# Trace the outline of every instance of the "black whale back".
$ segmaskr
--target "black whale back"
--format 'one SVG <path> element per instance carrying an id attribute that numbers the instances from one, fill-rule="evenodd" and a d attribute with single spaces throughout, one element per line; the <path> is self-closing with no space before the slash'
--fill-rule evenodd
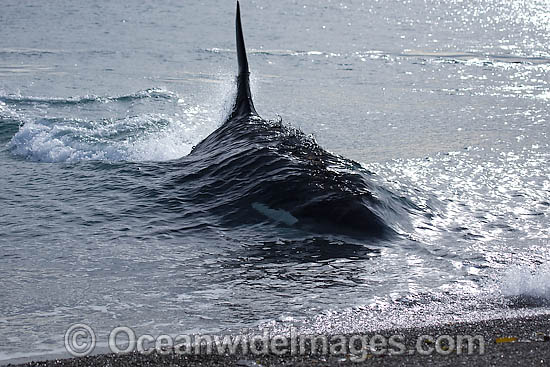
<path id="1" fill-rule="evenodd" d="M 179 177 L 182 183 L 203 201 L 208 198 L 213 204 L 212 210 L 217 211 L 226 224 L 248 225 L 266 222 L 316 233 L 340 233 L 356 237 L 373 236 L 383 236 L 394 232 L 385 219 L 394 218 L 402 210 L 394 202 L 397 198 L 390 192 L 370 182 L 373 175 L 355 162 L 330 153 L 319 146 L 314 140 L 297 129 L 285 125 L 280 121 L 268 121 L 261 118 L 255 110 L 250 89 L 248 64 L 241 25 L 239 4 L 237 2 L 236 37 L 239 72 L 237 78 L 237 95 L 229 118 L 217 129 L 197 145 L 185 159 L 199 170 Z M 199 178 L 201 182 L 199 187 L 192 183 Z"/>

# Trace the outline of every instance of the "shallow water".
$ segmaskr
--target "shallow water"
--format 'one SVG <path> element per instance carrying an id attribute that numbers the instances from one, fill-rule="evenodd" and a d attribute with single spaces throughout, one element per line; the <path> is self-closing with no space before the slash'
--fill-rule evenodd
<path id="1" fill-rule="evenodd" d="M 307 234 L 267 221 L 245 226 L 224 221 L 232 212 L 216 213 L 203 203 L 185 201 L 200 181 L 176 185 L 187 153 L 221 124 L 230 107 L 236 66 L 233 29 L 234 3 L 176 2 L 132 4 L 51 1 L 47 3 L 6 1 L 2 3 L 0 57 L 0 249 L 0 325 L 0 359 L 62 352 L 64 331 L 74 322 L 88 322 L 101 336 L 120 324 L 151 334 L 218 333 L 258 327 L 282 330 L 291 325 L 313 332 L 338 332 L 547 312 L 550 305 L 549 231 L 550 181 L 548 133 L 550 5 L 544 1 L 424 2 L 241 2 L 256 110 L 266 119 L 281 119 L 311 135 L 327 150 L 356 161 L 375 174 L 371 180 L 416 207 L 387 222 L 398 232 L 390 238 L 353 241 L 337 236 Z"/>

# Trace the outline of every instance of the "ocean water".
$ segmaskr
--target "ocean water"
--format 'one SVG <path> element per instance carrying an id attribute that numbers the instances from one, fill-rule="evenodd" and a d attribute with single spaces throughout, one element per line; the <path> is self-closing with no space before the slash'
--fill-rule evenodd
<path id="1" fill-rule="evenodd" d="M 327 150 L 355 161 L 373 174 L 371 180 L 408 204 L 385 220 L 395 236 L 354 240 L 334 234 L 311 234 L 260 216 L 242 218 L 254 203 L 217 206 L 200 194 L 204 181 L 192 177 L 202 169 L 200 160 L 188 165 L 190 150 L 222 124 L 230 109 L 235 87 L 234 2 L 177 1 L 129 3 L 106 1 L 7 1 L 0 4 L 0 235 L 0 362 L 27 356 L 42 358 L 63 353 L 63 334 L 72 323 L 85 322 L 97 330 L 99 347 L 105 347 L 109 330 L 120 325 L 134 328 L 138 334 L 238 333 L 244 328 L 282 331 L 294 326 L 305 332 L 340 333 L 550 312 L 550 167 L 549 125 L 550 89 L 550 3 L 546 1 L 287 1 L 241 1 L 241 6 L 255 105 L 260 116 L 299 128 Z M 239 194 L 239 187 L 225 187 L 227 197 Z"/>

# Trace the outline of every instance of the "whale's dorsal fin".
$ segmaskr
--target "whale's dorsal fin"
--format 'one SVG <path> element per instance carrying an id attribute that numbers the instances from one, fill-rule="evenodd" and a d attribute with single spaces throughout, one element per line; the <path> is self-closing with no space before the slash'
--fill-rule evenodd
<path id="1" fill-rule="evenodd" d="M 236 44 L 238 64 L 237 89 L 237 95 L 230 119 L 250 115 L 257 115 L 253 103 L 250 88 L 249 75 L 250 75 L 247 58 L 240 16 L 240 8 L 239 3 L 237 0 L 236 17 Z"/>
<path id="2" fill-rule="evenodd" d="M 245 46 L 240 15 L 240 5 L 237 0 L 236 19 L 236 47 L 237 51 L 238 65 L 239 75 L 245 73 L 249 73 L 248 64 Z"/>

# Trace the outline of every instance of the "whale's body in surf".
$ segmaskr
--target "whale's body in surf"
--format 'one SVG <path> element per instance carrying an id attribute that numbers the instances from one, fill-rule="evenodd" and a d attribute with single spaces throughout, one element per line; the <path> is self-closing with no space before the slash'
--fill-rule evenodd
<path id="1" fill-rule="evenodd" d="M 341 233 L 354 236 L 381 236 L 393 232 L 385 221 L 392 210 L 387 201 L 392 194 L 371 183 L 369 177 L 373 175 L 355 162 L 330 153 L 320 147 L 314 140 L 298 130 L 284 125 L 279 121 L 268 121 L 261 118 L 255 110 L 250 89 L 248 64 L 241 23 L 239 5 L 237 1 L 236 30 L 236 40 L 238 64 L 237 93 L 231 114 L 223 124 L 192 149 L 187 159 L 195 160 L 200 172 L 187 176 L 187 183 L 192 176 L 201 177 L 201 187 L 194 187 L 195 195 L 218 202 L 217 206 L 225 208 L 225 217 L 239 224 L 269 221 L 315 233 Z"/>

